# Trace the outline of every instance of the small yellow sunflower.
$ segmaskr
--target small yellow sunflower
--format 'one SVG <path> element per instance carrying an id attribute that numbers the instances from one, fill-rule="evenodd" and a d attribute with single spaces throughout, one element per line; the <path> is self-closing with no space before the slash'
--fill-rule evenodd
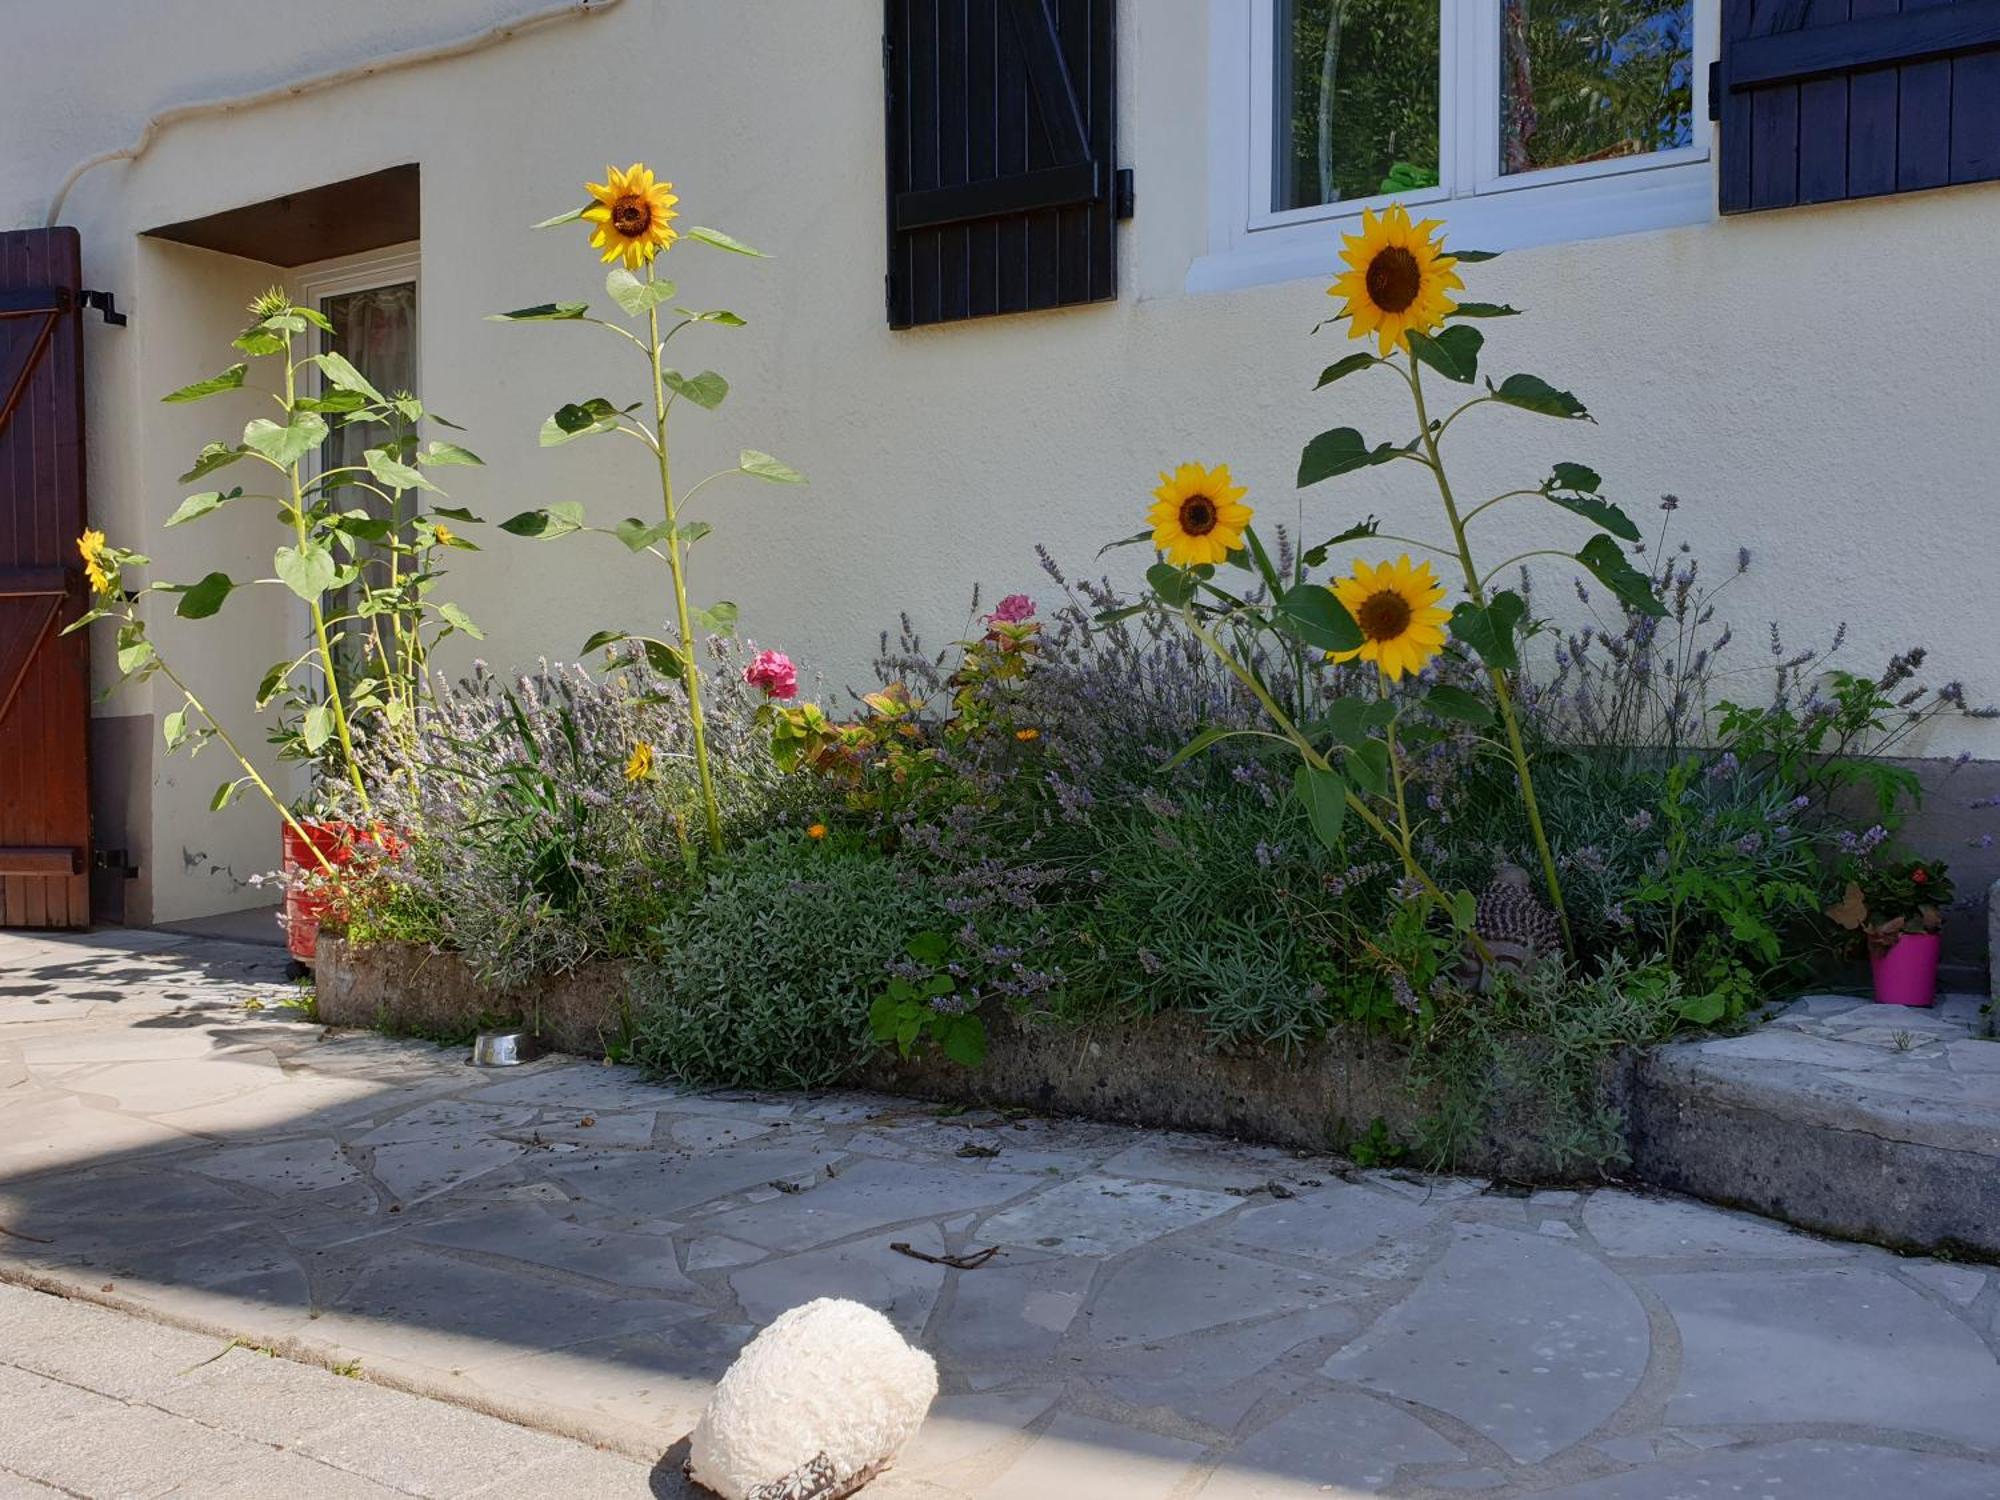
<path id="1" fill-rule="evenodd" d="M 1408 348 L 1407 333 L 1412 329 L 1427 333 L 1440 326 L 1455 304 L 1446 298 L 1447 289 L 1462 289 L 1463 283 L 1452 268 L 1458 263 L 1431 237 L 1442 221 L 1426 220 L 1413 224 L 1404 206 L 1392 203 L 1378 219 L 1372 210 L 1364 210 L 1361 235 L 1345 235 L 1342 257 L 1349 267 L 1328 289 L 1328 295 L 1345 298 L 1345 314 L 1351 319 L 1350 338 L 1377 335 L 1381 354 L 1387 356 L 1393 348 Z"/>
<path id="2" fill-rule="evenodd" d="M 455 539 L 455 535 L 443 522 L 434 522 L 431 527 L 435 545 L 450 545 Z"/>
<path id="3" fill-rule="evenodd" d="M 94 594 L 107 595 L 112 591 L 115 569 L 106 571 L 106 536 L 101 530 L 87 529 L 79 538 L 77 544 L 78 551 L 84 562 L 86 575 Z"/>
<path id="4" fill-rule="evenodd" d="M 1329 586 L 1363 631 L 1364 643 L 1356 649 L 1331 654 L 1336 661 L 1358 659 L 1375 663 L 1382 674 L 1392 681 L 1421 670 L 1444 647 L 1447 610 L 1436 607 L 1446 590 L 1433 576 L 1429 561 L 1413 566 L 1408 555 L 1375 566 L 1356 560 L 1351 578 L 1337 579 Z"/>
<path id="5" fill-rule="evenodd" d="M 590 242 L 593 248 L 602 249 L 604 264 L 622 258 L 628 270 L 635 270 L 651 261 L 659 251 L 668 248 L 678 235 L 669 222 L 677 216 L 672 206 L 678 201 L 670 182 L 656 181 L 652 171 L 639 162 L 623 172 L 608 166 L 605 184 L 585 184 L 595 203 L 583 211 L 582 218 L 596 226 Z"/>
<path id="6" fill-rule="evenodd" d="M 1184 462 L 1170 474 L 1163 471 L 1147 519 L 1154 526 L 1153 543 L 1176 565 L 1214 564 L 1225 560 L 1229 551 L 1243 548 L 1243 531 L 1253 517 L 1253 508 L 1239 503 L 1247 488 L 1233 484 L 1226 464 L 1208 470 L 1198 463 Z"/>
<path id="7" fill-rule="evenodd" d="M 649 742 L 639 741 L 634 746 L 625 765 L 624 774 L 627 783 L 634 783 L 651 778 L 653 773 L 654 751 Z"/>

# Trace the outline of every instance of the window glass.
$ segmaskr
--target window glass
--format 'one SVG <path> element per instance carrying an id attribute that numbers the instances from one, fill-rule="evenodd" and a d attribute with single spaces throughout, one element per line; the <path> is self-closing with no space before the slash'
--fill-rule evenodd
<path id="1" fill-rule="evenodd" d="M 1500 172 L 1506 174 L 1626 157 L 1688 145 L 1693 139 L 1692 45 L 1694 20 L 1691 0 L 1501 0 Z"/>
<path id="2" fill-rule="evenodd" d="M 1435 186 L 1439 179 L 1440 6 L 1437 0 L 1275 0 L 1273 99 L 1275 138 L 1272 209 L 1282 211 Z"/>

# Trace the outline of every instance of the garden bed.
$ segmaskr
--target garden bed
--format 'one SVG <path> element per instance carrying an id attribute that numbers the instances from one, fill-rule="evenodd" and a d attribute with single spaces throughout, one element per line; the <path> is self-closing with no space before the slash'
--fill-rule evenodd
<path id="1" fill-rule="evenodd" d="M 1345 1028 L 1287 1052 L 1267 1047 L 1214 1048 L 1193 1018 L 1170 1014 L 1098 1026 L 1026 1026 L 1004 1007 L 988 1006 L 988 1053 L 976 1070 L 962 1067 L 931 1048 L 904 1060 L 886 1051 L 845 1080 L 856 1087 L 953 1104 L 984 1104 L 1131 1124 L 1207 1132 L 1303 1150 L 1334 1150 L 1386 1160 L 1419 1135 L 1432 1104 L 1408 1085 L 1408 1047 L 1396 1039 Z M 625 965 L 601 961 L 526 989 L 502 990 L 482 984 L 459 956 L 409 943 L 352 944 L 330 935 L 321 937 L 317 967 L 317 1015 L 326 1023 L 456 1040 L 497 1025 L 524 1025 L 557 1050 L 599 1057 L 622 1035 Z M 1453 1167 L 1522 1181 L 1563 1178 L 1542 1137 L 1501 1089 L 1487 1127 Z M 1629 1057 L 1608 1065 L 1607 1097 L 1621 1109 L 1632 1069 Z"/>

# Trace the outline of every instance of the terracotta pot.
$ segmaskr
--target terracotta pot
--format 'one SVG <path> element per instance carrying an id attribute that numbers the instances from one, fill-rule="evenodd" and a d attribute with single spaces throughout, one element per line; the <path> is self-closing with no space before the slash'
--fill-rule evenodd
<path id="1" fill-rule="evenodd" d="M 282 874 L 285 888 L 284 919 L 288 950 L 300 962 L 311 962 L 315 957 L 318 926 L 332 908 L 338 896 L 322 884 L 308 886 L 307 878 L 324 873 L 315 849 L 337 870 L 361 859 L 398 852 L 401 842 L 383 828 L 366 828 L 342 821 L 303 821 L 304 838 L 288 823 L 282 829 Z"/>
<path id="2" fill-rule="evenodd" d="M 1903 933 L 1887 952 L 1870 954 L 1876 1003 L 1914 1007 L 1929 1007 L 1935 1002 L 1941 943 L 1940 933 Z"/>

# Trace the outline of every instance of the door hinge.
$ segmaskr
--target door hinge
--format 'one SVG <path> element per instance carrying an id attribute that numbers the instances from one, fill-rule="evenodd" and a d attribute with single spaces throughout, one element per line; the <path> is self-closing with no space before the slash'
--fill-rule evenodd
<path id="1" fill-rule="evenodd" d="M 1713 123 L 1721 120 L 1721 64 L 1718 60 L 1708 63 L 1707 80 L 1707 117 Z"/>
<path id="2" fill-rule="evenodd" d="M 79 293 L 80 309 L 94 308 L 99 311 L 107 325 L 123 327 L 128 324 L 128 316 L 116 309 L 114 293 L 101 291 L 85 290 Z"/>
<path id="3" fill-rule="evenodd" d="M 1135 211 L 1135 195 L 1134 172 L 1130 167 L 1116 170 L 1114 175 L 1113 196 L 1114 218 L 1118 220 L 1132 219 Z"/>

